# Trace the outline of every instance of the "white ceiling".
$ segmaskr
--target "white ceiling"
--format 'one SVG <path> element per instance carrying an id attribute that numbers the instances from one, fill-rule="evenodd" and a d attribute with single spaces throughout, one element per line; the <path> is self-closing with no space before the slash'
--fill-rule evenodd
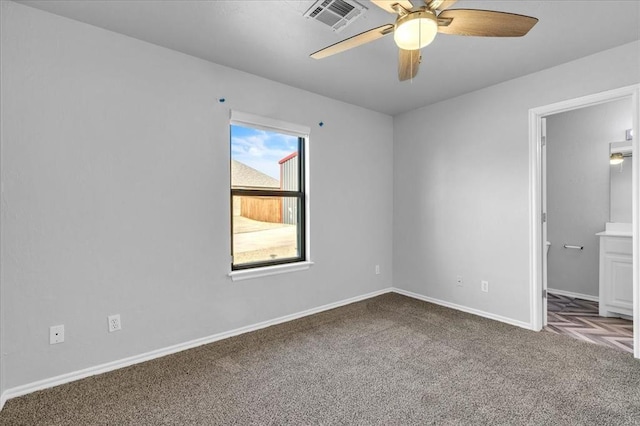
<path id="1" fill-rule="evenodd" d="M 222 1 L 152 0 L 28 0 L 21 3 L 182 52 L 220 64 L 353 104 L 393 115 L 524 75 L 640 39 L 640 0 L 604 0 L 504 1 L 460 0 L 453 8 L 470 8 L 496 10 L 538 17 L 540 22 L 525 37 L 503 39 L 455 36 L 440 34 L 432 44 L 423 49 L 423 60 L 419 73 L 413 81 L 399 82 L 397 76 L 397 49 L 391 36 L 334 56 L 319 60 L 309 58 L 310 53 L 365 30 L 395 21 L 393 16 L 367 1 L 359 1 L 369 7 L 364 16 L 338 34 L 321 23 L 303 17 L 303 13 L 315 2 L 287 0 Z M 414 5 L 419 5 L 421 0 L 413 0 Z"/>

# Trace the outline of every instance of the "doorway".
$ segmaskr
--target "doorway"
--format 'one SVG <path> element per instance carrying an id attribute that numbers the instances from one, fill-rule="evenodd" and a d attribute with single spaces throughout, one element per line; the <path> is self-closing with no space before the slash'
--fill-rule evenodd
<path id="1" fill-rule="evenodd" d="M 632 118 L 630 124 L 633 134 L 638 135 L 640 84 L 624 88 L 533 109 L 529 113 L 530 149 L 531 241 L 530 249 L 531 323 L 533 329 L 540 330 L 547 324 L 547 307 L 549 299 L 547 278 L 551 268 L 553 275 L 552 286 L 562 282 L 566 284 L 565 294 L 557 294 L 557 289 L 549 288 L 556 291 L 551 305 L 554 310 L 572 296 L 587 296 L 577 303 L 579 309 L 589 308 L 589 296 L 598 300 L 600 289 L 593 287 L 600 281 L 593 276 L 599 277 L 599 238 L 595 234 L 606 229 L 591 229 L 580 221 L 597 209 L 593 206 L 576 206 L 585 209 L 585 214 L 566 213 L 566 225 L 560 229 L 583 226 L 585 232 L 579 233 L 576 241 L 556 230 L 550 247 L 546 244 L 548 240 L 548 214 L 546 186 L 548 169 L 547 162 L 549 135 L 549 119 L 553 122 L 562 114 L 575 118 L 589 109 L 604 111 L 608 104 L 625 103 L 630 106 Z M 630 319 L 639 324 L 638 317 L 640 313 L 638 269 L 638 228 L 639 218 L 638 203 L 640 187 L 638 176 L 638 154 L 627 159 L 632 171 L 631 184 L 632 205 L 629 220 L 629 258 L 625 268 L 618 260 L 611 264 L 616 269 L 612 275 L 627 273 L 631 282 L 628 292 Z M 563 281 L 562 272 L 558 267 L 558 262 L 548 262 L 547 251 L 580 267 L 583 274 L 582 278 L 577 274 L 576 282 L 583 281 L 585 276 L 591 278 L 591 287 L 582 290 L 573 283 Z M 578 149 L 579 154 L 581 146 L 576 146 L 563 153 L 554 152 L 553 162 L 571 161 L 571 149 Z M 634 357 L 640 358 L 640 327 L 635 327 L 633 334 Z M 631 151 L 638 152 L 638 136 L 629 141 Z M 606 159 L 610 153 L 608 145 L 599 147 L 602 156 Z M 589 191 L 602 192 L 604 188 L 596 183 Z M 605 316 L 619 316 L 615 306 L 612 312 L 605 312 Z M 610 222 L 610 213 L 608 205 L 605 222 Z M 567 165 L 566 170 L 560 169 L 560 173 L 573 173 Z M 556 220 L 563 215 L 554 210 L 553 215 Z M 589 161 L 585 158 L 574 158 L 580 162 Z M 568 193 L 566 197 L 570 199 L 576 194 Z M 614 137 L 608 142 L 617 142 Z M 623 139 L 624 132 L 617 139 Z M 555 193 L 560 188 L 553 187 Z M 605 170 L 597 173 L 610 173 Z M 609 184 L 609 175 L 605 181 Z M 599 211 L 600 217 L 605 213 Z"/>
<path id="2" fill-rule="evenodd" d="M 631 99 L 625 98 L 547 116 L 543 120 L 543 133 L 546 129 L 542 166 L 543 174 L 542 197 L 547 217 L 543 224 L 543 238 L 546 244 L 546 254 L 542 259 L 547 291 L 547 318 L 545 330 L 632 353 L 632 240 L 631 148 L 626 149 L 618 164 L 611 165 L 612 151 L 620 152 L 625 141 L 626 131 L 632 127 Z M 608 248 L 603 257 L 604 265 L 600 265 L 601 248 Z"/>

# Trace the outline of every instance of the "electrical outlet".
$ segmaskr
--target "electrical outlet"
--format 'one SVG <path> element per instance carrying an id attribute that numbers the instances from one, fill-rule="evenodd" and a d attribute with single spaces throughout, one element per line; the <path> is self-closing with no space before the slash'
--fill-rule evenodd
<path id="1" fill-rule="evenodd" d="M 459 287 L 463 287 L 463 277 L 461 276 L 457 276 L 456 279 L 456 285 Z"/>
<path id="2" fill-rule="evenodd" d="M 489 282 L 484 280 L 482 281 L 481 282 L 481 290 L 484 292 L 489 292 Z"/>
<path id="3" fill-rule="evenodd" d="M 380 265 L 375 265 L 375 274 L 378 275 L 380 274 Z"/>
<path id="4" fill-rule="evenodd" d="M 114 315 L 108 316 L 108 328 L 109 332 L 112 332 L 116 331 L 121 330 L 121 323 L 120 316 L 121 315 L 118 314 Z"/>
<path id="5" fill-rule="evenodd" d="M 50 329 L 50 343 L 51 345 L 61 343 L 65 342 L 64 341 L 64 325 L 58 325 L 56 326 L 51 326 Z"/>

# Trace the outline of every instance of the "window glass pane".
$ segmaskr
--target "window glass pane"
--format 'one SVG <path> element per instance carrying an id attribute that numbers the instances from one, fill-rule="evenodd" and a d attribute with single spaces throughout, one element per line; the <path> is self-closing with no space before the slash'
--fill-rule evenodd
<path id="1" fill-rule="evenodd" d="M 275 262 L 286 259 L 294 259 L 302 257 L 299 245 L 301 228 L 299 219 L 300 213 L 300 199 L 296 197 L 240 196 L 233 196 L 233 250 L 234 266 L 259 262 Z"/>
<path id="2" fill-rule="evenodd" d="M 232 188 L 237 189 L 284 190 L 299 191 L 299 141 L 298 137 L 265 130 L 249 128 L 237 125 L 231 125 L 231 180 Z"/>

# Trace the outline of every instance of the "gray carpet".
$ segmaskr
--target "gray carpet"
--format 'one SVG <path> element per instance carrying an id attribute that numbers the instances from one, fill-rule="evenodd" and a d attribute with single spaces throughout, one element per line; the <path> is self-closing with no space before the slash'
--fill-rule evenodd
<path id="1" fill-rule="evenodd" d="M 0 414 L 0 424 L 23 425 L 55 425 L 316 424 L 463 424 L 548 425 L 573 424 L 608 425 L 640 424 L 640 362 L 623 352 L 545 332 L 537 333 L 393 294 L 387 295 L 105 374 L 10 400 Z"/>

